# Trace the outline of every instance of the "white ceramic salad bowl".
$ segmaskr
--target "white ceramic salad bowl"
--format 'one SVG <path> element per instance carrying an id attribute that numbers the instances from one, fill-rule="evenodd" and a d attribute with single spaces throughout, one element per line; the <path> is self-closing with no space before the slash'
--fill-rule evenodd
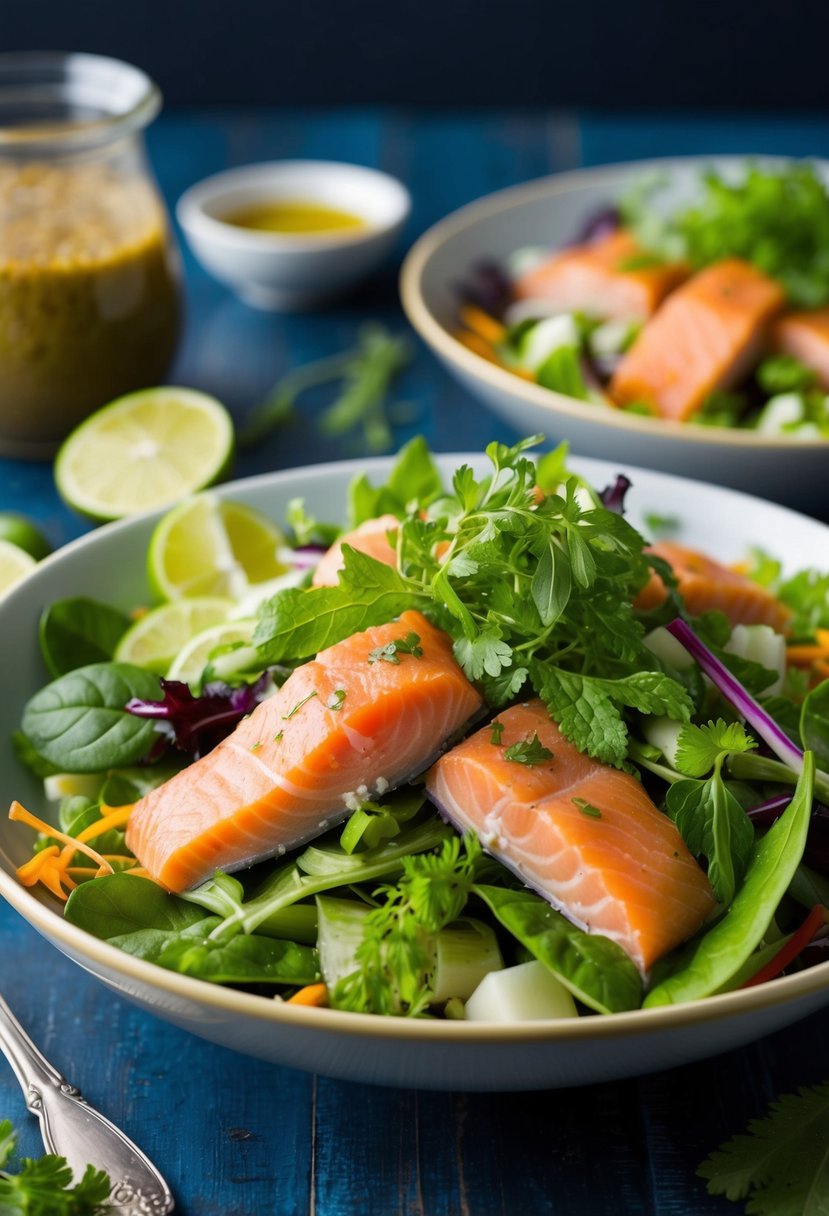
<path id="1" fill-rule="evenodd" d="M 709 168 L 737 178 L 750 158 L 766 166 L 785 163 L 780 158 L 716 157 L 712 156 L 629 163 L 568 172 L 501 191 L 467 205 L 436 224 L 417 240 L 404 261 L 400 283 L 402 305 L 412 325 L 448 370 L 466 389 L 524 434 L 540 431 L 553 441 L 568 440 L 574 453 L 627 462 L 735 488 L 804 510 L 823 511 L 826 507 L 826 472 L 829 467 L 829 440 L 773 436 L 745 429 L 678 423 L 585 403 L 518 376 L 467 348 L 452 334 L 457 327 L 458 285 L 468 280 L 476 265 L 493 262 L 504 265 L 511 254 L 526 248 L 554 249 L 573 241 L 587 220 L 618 200 L 636 182 L 651 174 L 663 175 L 671 184 L 662 203 L 668 209 L 692 197 L 702 174 Z"/>
<path id="2" fill-rule="evenodd" d="M 0 893 L 46 940 L 121 995 L 196 1034 L 230 1048 L 277 1063 L 347 1079 L 398 1086 L 470 1090 L 515 1090 L 574 1086 L 662 1069 L 734 1048 L 787 1025 L 829 1003 L 829 962 L 757 987 L 678 1006 L 618 1014 L 507 1025 L 390 1018 L 298 1007 L 172 973 L 123 953 L 65 921 L 55 900 L 18 885 L 13 872 L 31 853 L 31 832 L 0 817 Z M 0 667 L 4 674 L 4 696 L 0 702 L 0 736 L 4 759 L 0 773 L 0 803 L 5 809 L 15 797 L 42 812 L 41 785 L 14 759 L 8 739 L 18 723 L 23 704 L 45 680 L 35 635 L 38 614 L 51 600 L 84 594 L 127 607 L 148 599 L 143 575 L 147 545 L 156 515 L 103 527 L 46 559 L 0 606 Z M 600 489 L 623 470 L 633 478 L 628 517 L 641 526 L 649 513 L 679 517 L 678 539 L 731 561 L 758 545 L 781 558 L 787 571 L 812 565 L 829 551 L 829 527 L 782 508 L 729 491 L 666 475 L 589 460 L 577 460 L 572 465 Z M 218 492 L 281 518 L 290 499 L 302 495 L 317 518 L 335 520 L 342 515 L 348 481 L 367 467 L 371 479 L 381 483 L 390 466 L 389 460 L 332 464 L 271 474 L 223 486 Z M 482 458 L 443 456 L 438 461 L 446 477 L 463 460 L 483 468 Z"/>

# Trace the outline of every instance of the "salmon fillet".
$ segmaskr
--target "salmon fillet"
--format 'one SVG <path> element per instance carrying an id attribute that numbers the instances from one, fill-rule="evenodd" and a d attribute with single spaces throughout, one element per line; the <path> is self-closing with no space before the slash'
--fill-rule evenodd
<path id="1" fill-rule="evenodd" d="M 548 300 L 566 312 L 578 311 L 601 318 L 625 320 L 645 320 L 653 314 L 667 294 L 687 277 L 687 269 L 679 264 L 661 264 L 625 270 L 626 261 L 641 256 L 633 235 L 625 230 L 619 230 L 598 241 L 559 252 L 519 277 L 513 286 L 516 297 Z"/>
<path id="2" fill-rule="evenodd" d="M 784 305 L 784 294 L 780 285 L 740 259 L 732 258 L 709 266 L 676 290 L 645 326 L 617 368 L 609 387 L 610 397 L 619 405 L 646 401 L 661 417 L 682 422 L 696 414 L 712 391 L 731 388 L 750 368 L 768 343 L 770 323 Z"/>
<path id="3" fill-rule="evenodd" d="M 427 790 L 437 805 L 460 830 L 473 829 L 488 852 L 501 861 L 579 927 L 617 941 L 643 973 L 660 957 L 695 933 L 715 905 L 708 878 L 688 850 L 673 822 L 658 810 L 634 777 L 603 765 L 578 751 L 559 731 L 540 699 L 509 708 L 494 720 L 504 726 L 499 745 L 492 742 L 492 726 L 484 727 L 440 758 L 427 775 Z M 550 761 L 530 766 L 505 759 L 506 747 L 536 736 L 554 754 Z"/>
<path id="4" fill-rule="evenodd" d="M 670 541 L 659 541 L 646 550 L 664 559 L 671 567 L 678 581 L 678 591 L 689 612 L 694 616 L 713 609 L 723 612 L 732 624 L 767 624 L 779 632 L 785 632 L 791 614 L 788 608 L 774 597 L 769 591 L 746 576 L 722 565 L 708 556 Z M 654 573 L 635 599 L 634 607 L 641 611 L 648 611 L 659 606 L 665 600 L 667 592 L 661 579 Z"/>
<path id="5" fill-rule="evenodd" d="M 316 587 L 337 585 L 339 572 L 344 566 L 342 550 L 343 544 L 347 544 L 359 552 L 366 554 L 389 566 L 396 566 L 397 560 L 396 551 L 388 539 L 389 532 L 397 532 L 401 523 L 394 515 L 386 514 L 379 517 L 367 520 L 352 531 L 338 538 L 326 552 L 315 569 L 312 579 L 312 585 Z"/>
<path id="6" fill-rule="evenodd" d="M 453 658 L 450 639 L 416 611 L 408 611 L 393 623 L 367 629 L 319 653 L 316 659 L 295 670 L 275 695 L 264 702 L 212 751 L 137 802 L 127 827 L 127 843 L 153 878 L 169 890 L 178 892 L 206 880 L 216 869 L 233 870 L 302 844 L 346 817 L 361 798 L 380 794 L 425 769 L 446 741 L 481 708 L 482 699 Z M 373 652 L 411 633 L 417 634 L 422 655 L 397 654 L 397 663 L 371 657 Z"/>
<path id="7" fill-rule="evenodd" d="M 777 352 L 793 356 L 816 373 L 819 386 L 829 392 L 829 307 L 819 310 L 787 313 L 774 324 L 772 331 L 772 345 Z"/>

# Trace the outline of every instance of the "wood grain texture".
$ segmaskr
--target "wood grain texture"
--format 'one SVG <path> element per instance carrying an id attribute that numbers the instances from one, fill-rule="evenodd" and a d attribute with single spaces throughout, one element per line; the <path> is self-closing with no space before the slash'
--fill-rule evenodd
<path id="1" fill-rule="evenodd" d="M 185 1034 L 123 1001 L 49 947 L 7 907 L 0 908 L 0 989 L 41 1047 L 104 1112 L 123 1125 L 160 1166 L 177 1194 L 181 1216 L 605 1216 L 725 1216 L 739 1209 L 709 1197 L 693 1171 L 710 1150 L 764 1111 L 773 1095 L 829 1077 L 829 1042 L 825 1014 L 740 1051 L 692 1066 L 632 1081 L 550 1093 L 471 1095 L 384 1090 L 317 1078 L 247 1059 Z M 194 180 L 233 164 L 290 156 L 352 160 L 385 168 L 407 180 L 416 202 L 402 248 L 438 217 L 483 193 L 578 163 L 705 150 L 826 151 L 827 129 L 816 119 L 793 124 L 761 119 L 705 119 L 508 112 L 422 113 L 370 110 L 293 112 L 174 113 L 151 130 L 150 153 L 169 205 Z M 399 332 L 406 328 L 397 302 L 395 265 L 331 312 L 283 317 L 253 311 L 232 298 L 184 254 L 189 309 L 185 340 L 170 380 L 206 389 L 224 399 L 240 421 L 287 368 L 348 346 L 366 319 L 380 319 Z M 411 416 L 395 430 L 398 442 L 422 430 L 437 450 L 477 449 L 493 438 L 511 442 L 518 436 L 464 394 L 421 345 L 399 388 Z M 56 545 L 86 529 L 57 499 L 49 466 L 0 460 L 0 509 L 22 510 L 39 519 Z M 360 448 L 319 439 L 312 424 L 327 400 L 318 392 L 290 424 L 238 460 L 239 475 L 355 454 Z M 39 1136 L 9 1070 L 0 1065 L 0 1114 L 20 1125 L 23 1152 L 39 1153 Z"/>

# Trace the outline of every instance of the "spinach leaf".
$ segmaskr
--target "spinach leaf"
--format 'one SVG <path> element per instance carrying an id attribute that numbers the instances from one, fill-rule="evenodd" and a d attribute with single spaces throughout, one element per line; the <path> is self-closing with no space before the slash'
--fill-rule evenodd
<path id="1" fill-rule="evenodd" d="M 65 918 L 82 929 L 103 940 L 147 929 L 175 933 L 205 919 L 205 911 L 195 905 L 165 891 L 153 881 L 137 876 L 122 873 L 102 877 L 78 886 L 70 895 L 64 911 Z"/>
<path id="2" fill-rule="evenodd" d="M 557 977 L 579 1001 L 600 1013 L 619 1012 L 639 1008 L 642 996 L 641 977 L 632 961 L 616 943 L 599 934 L 589 934 L 575 927 L 545 901 L 528 891 L 476 884 L 473 889 L 507 930 Z"/>
<path id="3" fill-rule="evenodd" d="M 644 1001 L 644 1007 L 655 1007 L 703 998 L 723 988 L 759 945 L 784 894 L 795 876 L 805 845 L 810 819 L 814 788 L 814 755 L 806 751 L 802 770 L 792 802 L 783 814 L 755 845 L 743 885 L 723 917 L 711 928 L 682 951 L 661 961 L 654 970 L 654 984 Z"/>
<path id="4" fill-rule="evenodd" d="M 42 779 L 60 772 L 59 768 L 40 755 L 31 742 L 21 730 L 12 731 L 11 740 L 13 750 L 18 761 L 36 776 Z"/>
<path id="5" fill-rule="evenodd" d="M 124 707 L 131 698 L 150 699 L 158 695 L 158 676 L 143 669 L 126 663 L 97 663 L 67 673 L 43 688 L 30 699 L 23 711 L 22 730 L 34 749 L 60 770 L 81 773 L 95 773 L 135 764 L 147 754 L 156 736 L 154 723 L 128 713 Z"/>
<path id="6" fill-rule="evenodd" d="M 211 917 L 178 931 L 147 929 L 110 938 L 110 943 L 128 954 L 176 972 L 220 984 L 244 984 L 257 983 L 302 985 L 318 981 L 320 977 L 317 952 L 314 948 L 258 935 L 238 935 L 226 941 L 213 941 L 208 934 L 221 923 L 220 917 Z"/>
<path id="7" fill-rule="evenodd" d="M 811 691 L 803 702 L 800 720 L 800 731 L 803 748 L 814 750 L 817 765 L 825 769 L 829 768 L 829 681 L 824 681 Z"/>
<path id="8" fill-rule="evenodd" d="M 129 618 L 122 612 L 108 605 L 83 597 L 77 597 L 57 601 L 44 610 L 39 623 L 39 644 L 44 661 L 51 676 L 57 677 L 83 666 L 112 659 L 117 645 L 130 623 Z"/>
<path id="9" fill-rule="evenodd" d="M 703 854 L 708 862 L 708 876 L 718 902 L 727 904 L 731 902 L 744 877 L 754 842 L 754 827 L 734 794 L 727 788 L 718 768 L 706 782 L 688 779 L 674 783 L 666 793 L 666 808 L 692 854 Z"/>

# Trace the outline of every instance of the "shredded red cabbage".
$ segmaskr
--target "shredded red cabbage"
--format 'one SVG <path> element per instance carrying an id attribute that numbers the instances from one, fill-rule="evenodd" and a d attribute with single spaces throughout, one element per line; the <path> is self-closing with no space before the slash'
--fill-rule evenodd
<path id="1" fill-rule="evenodd" d="M 720 692 L 746 721 L 781 761 L 798 773 L 802 771 L 803 753 L 728 669 L 704 644 L 685 621 L 677 618 L 666 626 L 667 630 L 681 643 Z"/>
<path id="2" fill-rule="evenodd" d="M 163 697 L 160 701 L 149 701 L 133 697 L 124 708 L 136 716 L 156 720 L 156 729 L 167 744 L 197 759 L 209 751 L 269 694 L 273 686 L 271 676 L 267 672 L 251 685 L 230 686 L 221 682 L 208 683 L 200 696 L 194 696 L 187 683 L 160 678 Z"/>
<path id="3" fill-rule="evenodd" d="M 605 488 L 599 495 L 603 505 L 608 510 L 620 515 L 624 515 L 624 503 L 625 497 L 632 484 L 629 478 L 622 474 L 618 474 L 614 484 Z"/>

